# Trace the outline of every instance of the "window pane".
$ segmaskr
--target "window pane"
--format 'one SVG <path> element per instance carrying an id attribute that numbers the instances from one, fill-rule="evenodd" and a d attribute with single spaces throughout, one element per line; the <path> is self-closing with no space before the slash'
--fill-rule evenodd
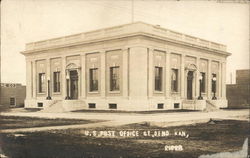
<path id="1" fill-rule="evenodd" d="M 172 69 L 171 80 L 171 88 L 172 92 L 178 92 L 178 69 Z"/>
<path id="2" fill-rule="evenodd" d="M 155 67 L 155 90 L 158 91 L 162 91 L 162 67 Z"/>
<path id="3" fill-rule="evenodd" d="M 110 67 L 110 91 L 118 91 L 119 89 L 119 66 L 115 66 L 117 67 Z"/>
<path id="4" fill-rule="evenodd" d="M 10 98 L 10 105 L 15 105 L 15 98 Z"/>
<path id="5" fill-rule="evenodd" d="M 54 89 L 54 92 L 60 92 L 60 72 L 54 72 L 53 75 L 54 83 L 54 87 L 53 85 Z"/>
<path id="6" fill-rule="evenodd" d="M 90 91 L 98 91 L 98 69 L 97 68 L 94 68 L 90 69 Z"/>
<path id="7" fill-rule="evenodd" d="M 45 73 L 39 73 L 38 75 L 39 79 L 38 77 L 39 89 L 38 93 L 39 92 L 40 93 L 44 93 L 46 88 L 45 77 Z"/>

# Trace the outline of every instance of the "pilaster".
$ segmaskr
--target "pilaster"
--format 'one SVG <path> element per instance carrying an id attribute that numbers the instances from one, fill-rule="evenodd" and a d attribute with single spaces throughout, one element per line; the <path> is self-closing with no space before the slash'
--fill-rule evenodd
<path id="1" fill-rule="evenodd" d="M 32 84 L 33 94 L 33 98 L 36 98 L 37 90 L 37 79 L 36 75 L 37 77 L 36 68 L 36 61 L 34 61 L 36 60 L 32 61 Z"/>
<path id="2" fill-rule="evenodd" d="M 208 63 L 208 70 L 207 77 L 208 75 L 207 80 L 207 95 L 208 99 L 211 99 L 212 97 L 211 98 L 212 94 L 211 96 L 212 88 L 212 76 L 211 65 L 211 61 L 209 58 Z"/>
<path id="3" fill-rule="evenodd" d="M 170 65 L 171 67 L 170 58 L 170 54 L 167 50 L 166 55 L 166 75 L 165 80 L 166 78 L 166 82 L 165 86 L 166 84 L 165 88 L 166 94 L 166 98 L 170 98 L 171 88 L 171 78 Z"/>
<path id="4" fill-rule="evenodd" d="M 147 89 L 148 89 L 146 85 L 148 85 L 148 80 L 150 77 L 151 76 L 147 76 L 148 70 L 146 65 L 148 64 L 147 61 L 148 57 L 147 52 L 148 49 L 144 47 L 138 46 L 130 48 L 129 59 L 129 90 L 130 98 L 133 99 L 137 99 L 142 100 L 148 98 L 148 93 Z"/>
<path id="5" fill-rule="evenodd" d="M 32 63 L 31 61 L 26 59 L 26 99 L 31 99 L 32 97 Z"/>
<path id="6" fill-rule="evenodd" d="M 181 82 L 180 80 L 181 84 L 180 89 L 181 94 L 181 98 L 185 98 L 185 80 L 186 82 L 185 75 L 185 56 L 183 53 L 181 56 Z"/>
<path id="7" fill-rule="evenodd" d="M 154 92 L 153 87 L 153 76 L 154 78 L 153 73 L 153 49 L 151 48 L 146 49 L 148 50 L 147 54 L 148 53 L 147 57 L 148 56 L 147 58 L 148 62 L 147 61 L 148 65 L 147 63 L 148 74 L 147 79 L 148 77 L 148 81 L 147 85 L 148 83 L 148 89 L 147 87 L 148 91 L 148 98 L 152 98 L 153 96 L 153 90 Z"/>
<path id="8" fill-rule="evenodd" d="M 100 53 L 101 59 L 101 65 L 100 67 L 101 71 L 100 69 L 101 73 L 101 78 L 100 76 L 101 82 L 100 81 L 101 86 L 100 84 L 101 88 L 101 92 L 100 90 L 101 94 L 102 99 L 103 98 L 107 95 L 105 94 L 106 92 L 106 88 L 105 90 L 106 86 L 105 78 L 106 80 L 105 75 L 106 77 L 105 73 L 106 75 L 106 60 L 105 51 L 101 51 Z"/>
<path id="9" fill-rule="evenodd" d="M 200 59 L 198 56 L 196 59 L 196 64 L 197 70 L 195 74 L 195 96 L 194 94 L 195 98 L 198 98 L 199 97 L 200 85 L 199 79 L 200 75 L 200 70 L 199 65 L 200 67 L 199 62 L 200 64 Z"/>
<path id="10" fill-rule="evenodd" d="M 64 55 L 62 58 L 62 99 L 65 99 L 66 95 L 66 58 Z"/>
<path id="11" fill-rule="evenodd" d="M 46 59 L 46 73 L 47 71 L 46 78 L 46 86 L 47 84 L 46 89 L 46 96 L 48 96 L 49 91 L 48 91 L 49 89 L 51 93 L 51 72 L 50 67 L 51 63 L 50 65 L 50 59 Z M 48 84 L 48 80 L 50 80 L 49 86 Z M 47 88 L 50 87 L 50 89 Z"/>
<path id="12" fill-rule="evenodd" d="M 122 51 L 122 57 L 123 61 L 122 66 L 123 70 L 121 71 L 123 72 L 122 77 L 123 97 L 127 98 L 129 94 L 128 93 L 128 83 L 129 85 L 128 80 L 128 59 L 129 61 L 128 56 L 128 48 L 124 48 Z"/>
<path id="13" fill-rule="evenodd" d="M 220 99 L 222 95 L 221 96 L 222 92 L 222 83 L 221 85 L 222 81 L 222 66 L 221 62 L 218 62 L 218 65 L 219 69 L 217 74 L 218 74 L 216 83 L 217 85 L 216 86 L 216 90 L 218 90 L 217 93 L 217 99 Z"/>
<path id="14" fill-rule="evenodd" d="M 85 54 L 81 54 L 81 96 L 83 99 L 86 98 L 86 89 L 87 91 L 86 84 L 87 86 L 86 81 L 86 54 L 84 53 Z"/>
<path id="15" fill-rule="evenodd" d="M 221 95 L 222 99 L 226 99 L 226 62 L 222 62 L 221 64 L 222 70 L 222 74 L 221 72 L 222 76 L 221 79 L 222 77 L 221 82 Z"/>

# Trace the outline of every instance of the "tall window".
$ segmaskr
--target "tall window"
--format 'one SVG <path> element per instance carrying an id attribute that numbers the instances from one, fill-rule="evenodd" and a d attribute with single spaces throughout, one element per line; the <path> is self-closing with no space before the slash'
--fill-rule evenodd
<path id="1" fill-rule="evenodd" d="M 45 73 L 39 73 L 38 76 L 38 84 L 39 82 L 38 89 L 39 94 L 40 93 L 44 93 L 46 89 L 45 77 Z"/>
<path id="2" fill-rule="evenodd" d="M 53 88 L 54 92 L 60 92 L 60 73 L 58 70 L 57 72 L 53 72 Z"/>
<path id="3" fill-rule="evenodd" d="M 97 91 L 98 91 L 98 68 L 91 68 L 90 71 L 90 92 Z"/>
<path id="4" fill-rule="evenodd" d="M 205 93 L 206 77 L 206 76 L 205 72 L 201 72 L 202 79 L 201 82 L 201 92 L 204 93 Z"/>
<path id="5" fill-rule="evenodd" d="M 162 77 L 163 79 L 162 74 L 162 67 L 155 67 L 155 90 L 158 91 L 162 91 L 162 79 L 163 81 Z"/>
<path id="6" fill-rule="evenodd" d="M 172 69 L 171 80 L 171 88 L 172 92 L 178 92 L 178 69 Z"/>
<path id="7" fill-rule="evenodd" d="M 114 66 L 116 67 L 110 67 L 110 91 L 119 91 L 119 66 Z"/>

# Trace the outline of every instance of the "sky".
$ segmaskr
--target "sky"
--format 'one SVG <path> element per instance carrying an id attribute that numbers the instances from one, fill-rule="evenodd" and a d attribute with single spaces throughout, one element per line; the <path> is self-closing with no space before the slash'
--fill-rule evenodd
<path id="1" fill-rule="evenodd" d="M 134 9 L 134 21 L 140 21 L 170 29 L 179 32 L 220 43 L 227 45 L 227 51 L 233 54 L 227 59 L 227 83 L 235 83 L 235 71 L 238 69 L 249 69 L 249 4 L 243 3 L 218 3 L 215 1 L 175 1 L 153 0 L 134 0 L 133 7 L 132 6 L 132 0 L 67 0 L 3 0 L 1 3 L 1 82 L 8 83 L 19 83 L 26 84 L 26 74 L 25 57 L 20 52 L 25 50 L 25 44 L 31 42 L 73 34 L 124 24 L 132 22 L 132 8 Z"/>

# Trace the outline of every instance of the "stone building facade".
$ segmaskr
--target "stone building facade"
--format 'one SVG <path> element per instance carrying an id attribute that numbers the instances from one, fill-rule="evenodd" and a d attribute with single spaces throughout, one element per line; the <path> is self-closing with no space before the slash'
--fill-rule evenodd
<path id="1" fill-rule="evenodd" d="M 140 22 L 134 23 L 67 36 L 26 44 L 26 50 L 21 53 L 26 56 L 27 76 L 27 96 L 25 102 L 25 107 L 38 107 L 45 108 L 55 106 L 61 107 L 69 111 L 83 109 L 89 109 L 110 110 L 108 109 L 139 111 L 170 109 L 188 109 L 201 110 L 205 109 L 208 104 L 218 107 L 227 107 L 226 92 L 226 58 L 231 54 L 226 51 L 226 46 L 224 45 L 180 33 L 160 27 Z"/>
<path id="2" fill-rule="evenodd" d="M 26 97 L 26 86 L 23 85 L 18 83 L 1 83 L 0 100 L 0 105 L 2 105 L 14 107 L 23 107 L 24 105 L 24 101 Z"/>

